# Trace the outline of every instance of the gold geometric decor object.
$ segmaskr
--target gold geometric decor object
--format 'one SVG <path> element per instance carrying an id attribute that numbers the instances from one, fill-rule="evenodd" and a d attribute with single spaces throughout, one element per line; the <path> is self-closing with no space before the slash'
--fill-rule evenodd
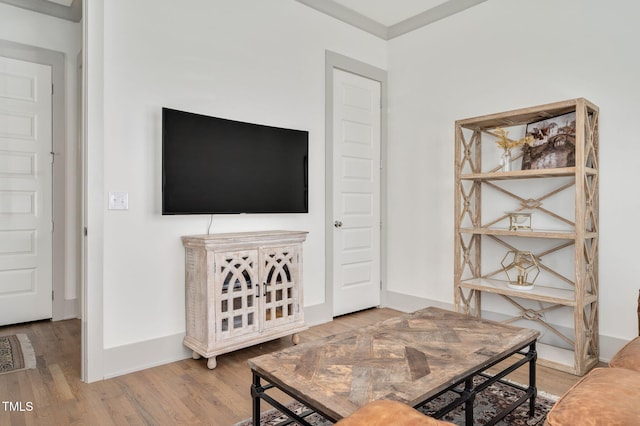
<path id="1" fill-rule="evenodd" d="M 508 287 L 513 289 L 522 290 L 530 290 L 534 288 L 534 283 L 540 272 L 540 269 L 534 255 L 529 251 L 523 251 L 511 250 L 506 253 L 501 262 L 504 271 L 507 276 L 509 282 Z"/>

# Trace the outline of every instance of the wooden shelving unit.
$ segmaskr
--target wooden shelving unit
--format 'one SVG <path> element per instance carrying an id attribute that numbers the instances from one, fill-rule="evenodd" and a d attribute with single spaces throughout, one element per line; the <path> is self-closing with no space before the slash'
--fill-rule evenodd
<path id="1" fill-rule="evenodd" d="M 545 359 L 545 350 L 541 350 L 540 363 L 581 376 L 597 364 L 599 356 L 598 329 L 598 192 L 599 108 L 582 97 L 561 102 L 455 121 L 455 242 L 454 301 L 456 310 L 478 316 L 482 314 L 482 293 L 491 293 L 506 301 L 510 311 L 518 311 L 504 322 L 534 321 L 563 343 L 550 349 L 552 359 Z M 495 142 L 495 128 L 523 129 L 525 125 L 572 112 L 576 112 L 575 167 L 531 170 L 500 171 L 499 160 L 500 151 Z M 531 250 L 543 273 L 532 290 L 523 291 L 510 288 L 501 267 L 486 267 L 491 261 L 483 248 L 489 244 L 507 250 Z M 561 224 L 557 229 L 510 230 L 504 224 L 507 214 L 495 214 L 495 203 L 503 203 L 508 211 L 527 210 Z M 549 321 L 546 314 L 559 315 L 572 314 L 571 333 Z M 547 201 L 559 197 L 571 214 L 556 211 L 558 205 Z M 559 267 L 567 265 L 566 257 L 570 257 L 573 264 L 572 273 L 568 274 Z M 483 199 L 487 206 L 493 207 L 492 214 L 483 216 Z M 483 155 L 487 159 L 495 146 L 495 156 L 483 166 Z M 536 243 L 541 241 L 548 245 L 542 249 Z"/>

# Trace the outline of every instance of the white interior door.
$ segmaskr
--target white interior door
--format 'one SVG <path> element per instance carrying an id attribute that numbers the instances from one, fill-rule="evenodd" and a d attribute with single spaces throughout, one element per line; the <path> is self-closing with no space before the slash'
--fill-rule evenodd
<path id="1" fill-rule="evenodd" d="M 333 272 L 333 312 L 335 316 L 379 305 L 380 301 L 380 193 L 381 87 L 380 82 L 334 68 L 333 75 L 333 216 L 334 223 Z"/>
<path id="2" fill-rule="evenodd" d="M 52 126 L 51 70 L 49 66 L 0 57 L 0 325 L 51 318 L 52 314 Z"/>

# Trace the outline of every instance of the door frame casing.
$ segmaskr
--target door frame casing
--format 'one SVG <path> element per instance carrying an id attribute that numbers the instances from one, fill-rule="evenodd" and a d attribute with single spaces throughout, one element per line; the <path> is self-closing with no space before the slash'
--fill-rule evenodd
<path id="1" fill-rule="evenodd" d="M 325 54 L 325 277 L 325 301 L 326 309 L 333 315 L 333 291 L 334 287 L 333 276 L 334 261 L 333 204 L 333 173 L 334 169 L 333 156 L 334 152 L 333 127 L 333 100 L 333 69 L 339 69 L 380 83 L 380 96 L 381 100 L 380 115 L 380 157 L 381 161 L 380 180 L 380 219 L 381 223 L 380 236 L 380 278 L 381 282 L 380 295 L 381 307 L 386 305 L 386 248 L 387 244 L 386 229 L 386 200 L 387 128 L 387 72 L 382 69 L 340 54 L 327 50 Z"/>
<path id="2" fill-rule="evenodd" d="M 66 144 L 66 110 L 65 57 L 64 53 L 43 48 L 28 45 L 6 40 L 0 40 L 0 56 L 18 60 L 51 66 L 52 83 L 56 91 L 52 95 L 52 149 L 54 153 L 54 162 L 52 176 L 52 219 L 54 223 L 52 255 L 52 288 L 56 297 L 52 300 L 52 321 L 67 319 L 71 315 L 77 315 L 76 300 L 67 302 L 65 298 L 65 280 L 66 272 L 75 274 L 75 271 L 65 271 L 66 265 L 66 173 L 65 161 L 67 149 Z"/>

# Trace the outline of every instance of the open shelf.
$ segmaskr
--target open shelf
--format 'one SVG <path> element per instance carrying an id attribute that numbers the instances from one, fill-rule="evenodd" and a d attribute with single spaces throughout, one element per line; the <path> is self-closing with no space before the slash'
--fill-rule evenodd
<path id="1" fill-rule="evenodd" d="M 503 280 L 490 279 L 486 278 L 473 278 L 475 279 L 463 280 L 459 283 L 460 287 L 477 290 L 490 293 L 506 295 L 523 299 L 533 300 L 552 303 L 556 303 L 568 306 L 576 306 L 575 293 L 573 290 L 568 290 L 542 286 L 543 285 L 535 285 L 533 289 L 529 290 L 518 290 L 508 287 L 508 282 Z"/>
<path id="2" fill-rule="evenodd" d="M 468 173 L 459 175 L 461 180 L 478 181 L 510 180 L 543 178 L 560 177 L 574 177 L 576 172 L 576 167 L 567 167 L 565 168 L 558 168 L 531 170 L 518 170 L 506 172 L 501 171 L 477 173 Z M 588 175 L 597 175 L 597 170 L 590 168 L 585 168 L 585 173 Z"/>
<path id="3" fill-rule="evenodd" d="M 503 236 L 512 236 L 528 238 L 566 239 L 569 240 L 574 240 L 577 236 L 576 232 L 568 231 L 544 230 L 512 230 L 496 228 L 460 228 L 458 232 L 466 234 L 488 235 Z M 583 238 L 593 238 L 597 236 L 597 233 L 591 232 L 586 232 Z"/>
<path id="4" fill-rule="evenodd" d="M 501 294 L 508 296 L 518 297 L 522 299 L 536 300 L 542 302 L 556 303 L 568 306 L 576 306 L 575 292 L 572 290 L 567 290 L 539 285 L 535 285 L 532 290 L 517 290 L 513 289 L 508 286 L 508 281 L 498 280 L 487 278 L 472 278 L 474 279 L 460 281 L 460 287 L 483 291 L 488 293 Z"/>
<path id="5" fill-rule="evenodd" d="M 597 111 L 598 107 L 594 104 L 583 98 L 577 98 L 568 100 L 503 112 L 459 120 L 455 123 L 460 127 L 475 130 L 487 130 L 494 129 L 498 127 L 508 127 L 518 125 L 523 125 L 572 112 L 582 108 Z"/>

